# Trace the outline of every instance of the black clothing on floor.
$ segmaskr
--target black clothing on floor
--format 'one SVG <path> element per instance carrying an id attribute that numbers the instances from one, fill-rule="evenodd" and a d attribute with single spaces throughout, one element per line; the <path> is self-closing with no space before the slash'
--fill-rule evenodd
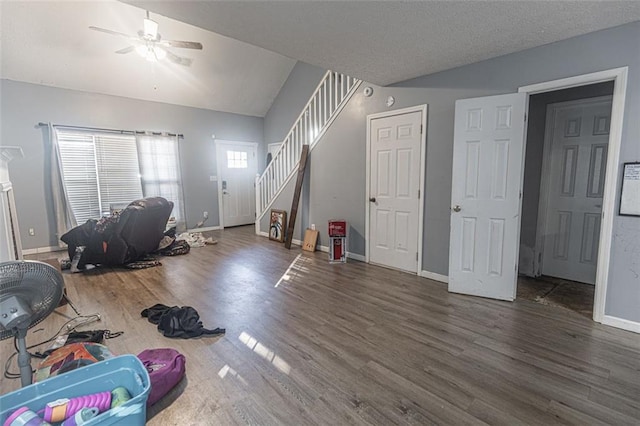
<path id="1" fill-rule="evenodd" d="M 200 320 L 198 312 L 193 308 L 189 306 L 180 307 L 176 306 L 171 307 L 161 304 L 157 304 L 149 308 L 144 309 L 140 315 L 148 318 L 149 322 L 157 325 L 158 330 L 162 332 L 165 337 L 176 338 L 189 338 L 198 337 L 204 335 L 217 335 L 226 333 L 224 328 L 217 328 L 213 330 L 206 329 Z"/>

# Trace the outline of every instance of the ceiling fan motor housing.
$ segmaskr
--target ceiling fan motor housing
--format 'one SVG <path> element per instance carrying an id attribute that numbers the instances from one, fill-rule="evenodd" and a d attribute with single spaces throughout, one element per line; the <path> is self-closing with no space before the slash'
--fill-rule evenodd
<path id="1" fill-rule="evenodd" d="M 5 330 L 18 329 L 25 329 L 29 327 L 31 321 L 32 311 L 28 303 L 23 299 L 17 296 L 10 296 L 0 302 L 0 324 Z"/>

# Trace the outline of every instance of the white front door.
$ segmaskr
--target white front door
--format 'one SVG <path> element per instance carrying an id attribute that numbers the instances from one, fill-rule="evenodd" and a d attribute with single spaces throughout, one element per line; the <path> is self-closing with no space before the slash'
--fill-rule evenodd
<path id="1" fill-rule="evenodd" d="M 222 223 L 224 227 L 252 224 L 255 222 L 255 179 L 257 171 L 257 144 L 251 143 L 224 141 L 216 141 L 216 152 L 218 160 L 219 180 L 218 188 L 222 195 L 219 199 L 222 203 Z"/>
<path id="2" fill-rule="evenodd" d="M 369 262 L 416 273 L 418 264 L 419 216 L 420 190 L 421 186 L 420 174 L 423 138 L 421 132 L 421 126 L 423 119 L 422 111 L 406 113 L 371 119 L 369 123 L 370 151 L 369 249 Z"/>
<path id="3" fill-rule="evenodd" d="M 542 274 L 591 284 L 595 284 L 597 258 L 600 228 L 611 111 L 611 97 L 550 105 L 553 123 L 548 156 L 550 163 L 550 170 L 547 177 L 548 199 L 544 237 Z"/>
<path id="4" fill-rule="evenodd" d="M 504 95 L 460 100 L 456 101 L 454 133 L 449 269 L 449 291 L 510 301 L 515 298 L 516 288 L 522 181 L 524 158 L 524 145 L 526 93 Z"/>

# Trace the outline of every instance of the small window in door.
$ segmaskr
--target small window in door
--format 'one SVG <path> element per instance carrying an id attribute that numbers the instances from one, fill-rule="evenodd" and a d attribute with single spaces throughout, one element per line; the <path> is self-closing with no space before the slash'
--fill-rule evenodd
<path id="1" fill-rule="evenodd" d="M 247 152 L 231 151 L 227 151 L 227 163 L 228 161 L 227 168 L 248 168 L 248 159 Z"/>

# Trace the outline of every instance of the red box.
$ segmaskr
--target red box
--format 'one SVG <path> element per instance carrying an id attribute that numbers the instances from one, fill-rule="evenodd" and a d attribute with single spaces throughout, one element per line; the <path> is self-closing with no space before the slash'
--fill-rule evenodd
<path id="1" fill-rule="evenodd" d="M 328 225 L 328 232 L 329 236 L 339 236 L 346 237 L 346 221 L 340 220 L 329 220 Z"/>

